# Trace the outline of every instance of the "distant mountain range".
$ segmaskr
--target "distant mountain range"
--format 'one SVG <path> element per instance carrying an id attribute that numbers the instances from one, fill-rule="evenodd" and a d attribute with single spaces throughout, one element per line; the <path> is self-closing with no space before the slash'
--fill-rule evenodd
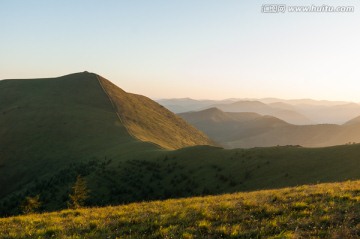
<path id="1" fill-rule="evenodd" d="M 292 124 L 300 125 L 319 124 L 342 124 L 360 115 L 360 105 L 352 102 L 336 101 L 320 101 L 308 99 L 290 100 L 286 100 L 274 98 L 254 99 L 230 99 L 218 101 L 212 100 L 195 100 L 187 98 L 182 99 L 166 99 L 158 100 L 159 103 L 175 113 L 182 113 L 192 111 L 198 111 L 213 107 L 220 109 L 226 112 L 252 112 L 264 115 L 271 115 Z"/>
<path id="2" fill-rule="evenodd" d="M 343 125 L 330 124 L 308 125 L 296 125 L 290 124 L 276 117 L 254 113 L 244 113 L 224 112 L 217 108 L 212 108 L 201 111 L 184 113 L 178 114 L 183 118 L 190 123 L 207 134 L 213 139 L 224 147 L 232 148 L 264 147 L 282 145 L 298 145 L 308 147 L 320 147 L 338 145 L 356 142 L 360 142 L 360 116 L 354 119 L 349 121 Z M 263 105 L 256 102 L 258 107 Z"/>

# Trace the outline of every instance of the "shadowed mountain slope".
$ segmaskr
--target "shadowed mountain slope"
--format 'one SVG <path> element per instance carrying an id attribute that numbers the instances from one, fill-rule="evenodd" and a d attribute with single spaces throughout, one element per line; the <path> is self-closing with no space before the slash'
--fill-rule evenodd
<path id="1" fill-rule="evenodd" d="M 125 127 L 120 123 L 108 98 L 101 88 L 95 74 L 79 73 L 56 78 L 42 79 L 10 80 L 0 81 L 0 109 L 1 113 L 0 122 L 0 183 L 1 187 L 0 197 L 17 189 L 39 176 L 50 174 L 55 170 L 72 163 L 93 158 L 113 157 L 120 154 L 124 158 L 134 154 L 135 149 L 140 148 L 145 152 L 157 148 L 149 144 L 141 142 L 129 135 Z"/>
<path id="2" fill-rule="evenodd" d="M 226 142 L 232 141 L 239 138 L 239 137 L 244 138 L 259 134 L 274 127 L 285 126 L 290 124 L 271 116 L 263 116 L 256 113 L 240 112 L 236 113 L 230 112 L 224 112 L 216 108 L 211 108 L 209 109 L 197 112 L 191 112 L 179 114 L 183 118 L 204 132 L 221 145 L 226 146 Z"/>

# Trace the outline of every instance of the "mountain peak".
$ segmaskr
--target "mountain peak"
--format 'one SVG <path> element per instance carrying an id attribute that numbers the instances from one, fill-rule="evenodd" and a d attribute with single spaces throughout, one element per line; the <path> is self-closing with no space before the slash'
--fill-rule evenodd
<path id="1" fill-rule="evenodd" d="M 157 103 L 144 96 L 128 93 L 106 79 L 95 73 L 84 71 L 53 78 L 49 78 L 9 80 L 0 85 L 1 100 L 0 105 L 4 112 L 15 112 L 12 109 L 22 108 L 32 114 L 36 111 L 39 118 L 42 114 L 46 114 L 49 122 L 55 121 L 57 116 L 59 118 L 64 118 L 68 117 L 67 113 L 72 112 L 73 117 L 79 117 L 75 108 L 80 106 L 86 113 L 80 116 L 84 118 L 84 122 L 90 120 L 90 117 L 97 117 L 95 109 L 107 113 L 112 112 L 118 119 L 117 125 L 123 125 L 131 136 L 136 139 L 152 143 L 166 149 L 175 149 L 197 145 L 210 145 L 214 143 L 204 134 L 190 125 L 180 118 Z M 100 124 L 109 122 L 98 122 Z"/>
<path id="2" fill-rule="evenodd" d="M 207 113 L 224 113 L 223 111 L 216 107 L 212 107 L 201 111 L 198 112 Z"/>

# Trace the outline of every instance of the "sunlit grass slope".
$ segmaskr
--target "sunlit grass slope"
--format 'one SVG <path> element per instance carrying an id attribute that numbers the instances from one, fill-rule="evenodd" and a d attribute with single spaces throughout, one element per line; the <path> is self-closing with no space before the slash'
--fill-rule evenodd
<path id="1" fill-rule="evenodd" d="M 140 140 L 154 143 L 166 149 L 177 149 L 190 146 L 199 145 L 212 145 L 213 143 L 206 135 L 187 123 L 182 119 L 154 101 L 144 96 L 135 94 L 127 93 L 109 81 L 99 76 L 99 80 L 111 99 L 122 121 L 131 134 Z"/>
<path id="2" fill-rule="evenodd" d="M 137 203 L 122 206 L 73 210 L 66 210 L 58 212 L 14 217 L 0 219 L 0 238 L 134 238 L 328 238 L 360 238 L 360 181 L 314 185 L 289 188 L 222 195 L 172 200 Z"/>

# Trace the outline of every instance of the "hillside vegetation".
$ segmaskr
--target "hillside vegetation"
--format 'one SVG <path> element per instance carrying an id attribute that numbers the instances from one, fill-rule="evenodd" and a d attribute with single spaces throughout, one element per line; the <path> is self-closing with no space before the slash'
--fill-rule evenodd
<path id="1" fill-rule="evenodd" d="M 322 182 L 344 181 L 350 179 L 360 179 L 359 163 L 360 155 L 360 145 L 336 146 L 335 147 L 314 149 L 295 147 L 280 147 L 228 150 L 207 146 L 190 147 L 174 151 L 148 151 L 146 155 L 139 154 L 125 160 L 121 158 L 96 159 L 80 163 L 73 163 L 50 172 L 45 176 L 38 176 L 28 184 L 23 185 L 20 189 L 0 200 L 0 212 L 5 216 L 22 213 L 19 208 L 26 197 L 39 195 L 41 203 L 40 211 L 49 211 L 67 208 L 70 190 L 76 179 L 77 175 L 81 175 L 86 179 L 90 194 L 84 205 L 91 206 L 105 206 L 147 200 L 152 200 L 227 193 L 262 189 L 277 188 Z"/>
<path id="2" fill-rule="evenodd" d="M 51 213 L 37 214 L 0 219 L 0 238 L 14 239 L 27 238 L 152 238 L 310 238 L 360 238 L 360 181 L 324 184 L 252 192 L 162 201 L 146 202 L 113 207 L 67 210 Z"/>

